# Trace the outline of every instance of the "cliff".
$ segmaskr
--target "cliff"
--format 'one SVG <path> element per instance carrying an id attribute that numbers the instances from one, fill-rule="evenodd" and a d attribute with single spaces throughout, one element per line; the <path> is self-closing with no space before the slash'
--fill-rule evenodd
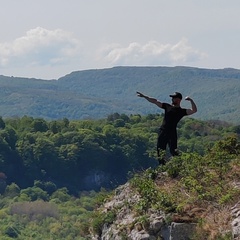
<path id="1" fill-rule="evenodd" d="M 98 211 L 99 216 L 93 219 L 92 235 L 92 239 L 99 240 L 120 240 L 124 239 L 133 240 L 153 240 L 157 239 L 172 240 L 179 240 L 192 239 L 196 240 L 217 239 L 240 239 L 240 160 L 239 156 L 240 148 L 237 142 L 233 140 L 220 141 L 206 156 L 201 156 L 194 154 L 184 154 L 179 157 L 172 158 L 165 166 L 161 166 L 155 169 L 149 169 L 140 173 L 135 173 L 133 177 L 125 184 L 117 188 L 105 203 Z"/>

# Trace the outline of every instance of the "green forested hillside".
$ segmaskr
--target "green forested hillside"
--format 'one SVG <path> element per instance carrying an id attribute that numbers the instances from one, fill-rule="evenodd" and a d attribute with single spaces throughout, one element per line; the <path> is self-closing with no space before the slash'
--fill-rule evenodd
<path id="1" fill-rule="evenodd" d="M 158 129 L 163 117 L 158 114 L 150 114 L 145 116 L 137 115 L 128 115 L 116 113 L 108 116 L 106 119 L 94 120 L 80 120 L 70 121 L 67 119 L 47 121 L 41 118 L 34 118 L 26 116 L 19 118 L 11 118 L 4 120 L 0 119 L 0 172 L 7 176 L 7 183 L 15 183 L 22 188 L 32 186 L 35 180 L 47 182 L 52 182 L 58 187 L 66 187 L 73 193 L 83 190 L 98 189 L 102 187 L 108 188 L 112 188 L 126 181 L 128 177 L 129 172 L 136 171 L 157 165 L 156 156 L 156 141 Z M 239 126 L 234 126 L 225 122 L 211 121 L 206 122 L 189 118 L 185 118 L 179 125 L 179 149 L 184 152 L 190 152 L 195 151 L 203 155 L 210 146 L 216 141 L 232 134 L 236 135 L 240 133 Z"/>
<path id="2" fill-rule="evenodd" d="M 169 94 L 175 91 L 181 91 L 184 96 L 189 95 L 195 100 L 198 106 L 198 113 L 194 115 L 194 118 L 205 120 L 222 120 L 238 124 L 239 122 L 240 108 L 238 102 L 240 102 L 240 71 L 235 69 L 220 69 L 216 70 L 185 67 L 117 67 L 109 69 L 91 70 L 74 72 L 63 77 L 57 80 L 51 80 L 47 81 L 34 79 L 28 79 L 0 76 L 0 96 L 1 100 L 0 113 L 3 117 L 22 116 L 26 115 L 34 117 L 41 117 L 47 119 L 59 119 L 63 118 L 74 119 L 95 119 L 104 118 L 111 114 L 117 112 L 121 114 L 139 114 L 160 113 L 161 110 L 145 101 L 136 97 L 136 91 L 141 91 L 162 101 L 170 101 Z M 183 101 L 183 107 L 189 107 L 188 102 Z"/>
<path id="3" fill-rule="evenodd" d="M 4 240 L 14 239 L 93 239 L 91 234 L 101 234 L 104 224 L 111 224 L 114 220 L 119 209 L 115 209 L 102 213 L 93 211 L 104 201 L 109 194 L 108 190 L 114 188 L 130 179 L 132 187 L 143 197 L 133 205 L 125 206 L 131 208 L 141 221 L 145 215 L 148 208 L 155 207 L 168 212 L 169 220 L 174 216 L 184 218 L 185 208 L 199 206 L 203 208 L 212 216 L 218 216 L 215 212 L 211 212 L 211 206 L 217 207 L 218 212 L 226 206 L 232 206 L 239 198 L 239 190 L 235 189 L 231 181 L 237 182 L 239 178 L 239 143 L 240 127 L 222 121 L 203 121 L 190 118 L 186 118 L 181 121 L 178 128 L 179 136 L 179 149 L 183 152 L 181 156 L 170 160 L 164 167 L 157 167 L 155 143 L 159 125 L 162 120 L 162 115 L 157 114 L 141 115 L 128 115 L 115 113 L 103 119 L 93 120 L 70 120 L 66 118 L 59 120 L 47 120 L 26 116 L 19 118 L 0 119 L 0 238 Z M 207 225 L 211 228 L 201 230 L 199 236 L 209 236 L 214 229 L 216 235 L 222 226 L 216 221 L 208 223 L 209 217 L 205 222 L 201 221 L 200 227 Z M 159 184 L 162 171 L 166 172 L 163 184 Z M 126 233 L 123 226 L 122 235 Z"/>

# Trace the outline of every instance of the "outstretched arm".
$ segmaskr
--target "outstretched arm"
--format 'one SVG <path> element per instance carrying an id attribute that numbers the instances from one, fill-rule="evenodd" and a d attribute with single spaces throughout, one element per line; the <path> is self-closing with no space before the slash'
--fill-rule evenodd
<path id="1" fill-rule="evenodd" d="M 148 101 L 152 103 L 157 105 L 158 107 L 162 108 L 162 103 L 158 100 L 155 98 L 150 97 L 145 95 L 140 92 L 136 92 L 138 97 L 142 97 L 146 99 Z"/>
<path id="2" fill-rule="evenodd" d="M 188 96 L 185 98 L 185 100 L 190 101 L 191 105 L 191 109 L 187 109 L 187 115 L 189 115 L 193 114 L 197 112 L 197 107 L 194 101 L 193 100 L 193 99 Z"/>

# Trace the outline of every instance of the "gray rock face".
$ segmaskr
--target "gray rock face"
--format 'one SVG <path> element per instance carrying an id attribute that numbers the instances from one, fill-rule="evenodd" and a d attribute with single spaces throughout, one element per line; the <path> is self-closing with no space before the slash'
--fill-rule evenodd
<path id="1" fill-rule="evenodd" d="M 190 239 L 190 238 L 194 232 L 196 225 L 197 224 L 185 223 L 174 223 L 174 221 L 171 225 L 170 230 L 170 240 L 185 240 Z"/>
<path id="2" fill-rule="evenodd" d="M 161 223 L 161 227 L 159 224 L 153 226 L 152 224 L 153 228 L 147 229 L 149 230 L 144 229 L 140 226 L 136 227 L 127 234 L 124 236 L 127 236 L 127 239 L 136 240 L 155 240 L 159 239 L 166 240 L 188 240 L 193 235 L 195 228 L 196 224 L 182 223 L 176 223 L 172 222 L 170 226 Z M 102 235 L 100 239 L 103 240 L 121 240 L 124 238 L 123 237 L 118 230 L 111 227 L 109 228 L 105 228 Z M 156 227 L 155 229 L 154 226 Z"/>
<path id="3" fill-rule="evenodd" d="M 187 240 L 191 239 L 195 232 L 196 227 L 195 223 L 186 223 L 169 222 L 169 218 L 163 211 L 154 209 L 149 209 L 147 213 L 143 216 L 138 216 L 131 206 L 140 200 L 140 196 L 130 188 L 129 182 L 128 183 L 116 189 L 114 197 L 103 206 L 103 213 L 117 209 L 117 217 L 111 225 L 105 225 L 100 236 L 93 237 L 94 240 L 124 240 L 122 239 L 134 240 Z M 240 200 L 236 205 L 231 208 L 231 213 L 232 220 L 231 224 L 232 228 L 232 240 L 240 240 Z"/>
<path id="4" fill-rule="evenodd" d="M 239 240 L 240 238 L 240 203 L 239 201 L 236 205 L 231 208 L 231 213 L 233 220 L 231 226 L 232 224 L 232 231 L 233 239 Z"/>
<path id="5" fill-rule="evenodd" d="M 95 189 L 101 186 L 105 183 L 109 181 L 109 176 L 105 173 L 101 171 L 91 171 L 93 172 L 89 172 L 87 176 L 85 177 L 83 181 L 84 187 L 86 189 Z"/>
<path id="6" fill-rule="evenodd" d="M 118 209 L 117 216 L 115 220 L 110 226 L 104 225 L 101 236 L 96 237 L 92 239 L 111 240 L 120 240 L 124 239 L 133 240 L 160 240 L 158 239 L 167 240 L 185 240 L 189 239 L 192 234 L 194 230 L 195 225 L 193 224 L 175 223 L 167 224 L 165 220 L 166 216 L 163 211 L 157 210 L 149 209 L 148 213 L 144 216 L 138 216 L 132 211 L 131 206 L 138 201 L 139 201 L 140 197 L 137 193 L 132 191 L 130 187 L 129 183 L 126 184 L 116 189 L 115 194 L 111 201 L 105 203 L 103 210 L 105 213 L 114 209 Z"/>

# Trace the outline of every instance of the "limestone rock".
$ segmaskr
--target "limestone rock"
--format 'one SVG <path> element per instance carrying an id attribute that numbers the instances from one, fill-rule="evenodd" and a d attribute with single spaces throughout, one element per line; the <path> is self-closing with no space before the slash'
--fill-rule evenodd
<path id="1" fill-rule="evenodd" d="M 105 203 L 103 208 L 103 212 L 110 211 L 117 208 L 117 216 L 113 223 L 109 226 L 105 225 L 102 230 L 102 235 L 97 239 L 106 240 L 120 240 L 124 239 L 133 240 L 157 240 L 161 239 L 166 240 L 181 240 L 188 239 L 192 232 L 194 228 L 194 224 L 174 223 L 168 225 L 165 220 L 166 216 L 164 212 L 159 210 L 153 209 L 149 209 L 148 213 L 146 213 L 146 216 L 137 216 L 134 211 L 131 207 L 133 203 L 139 201 L 140 197 L 137 193 L 132 190 L 129 183 L 124 184 L 126 185 L 121 186 L 116 189 L 115 194 L 109 202 Z"/>
<path id="2" fill-rule="evenodd" d="M 232 231 L 233 239 L 237 239 L 236 240 L 240 239 L 240 202 L 238 202 L 238 203 L 234 205 L 231 209 L 231 213 L 233 220 L 231 226 L 232 224 Z"/>
<path id="3" fill-rule="evenodd" d="M 196 224 L 184 223 L 174 223 L 174 221 L 171 225 L 170 232 L 170 240 L 186 240 L 190 238 L 194 231 L 196 226 Z"/>

